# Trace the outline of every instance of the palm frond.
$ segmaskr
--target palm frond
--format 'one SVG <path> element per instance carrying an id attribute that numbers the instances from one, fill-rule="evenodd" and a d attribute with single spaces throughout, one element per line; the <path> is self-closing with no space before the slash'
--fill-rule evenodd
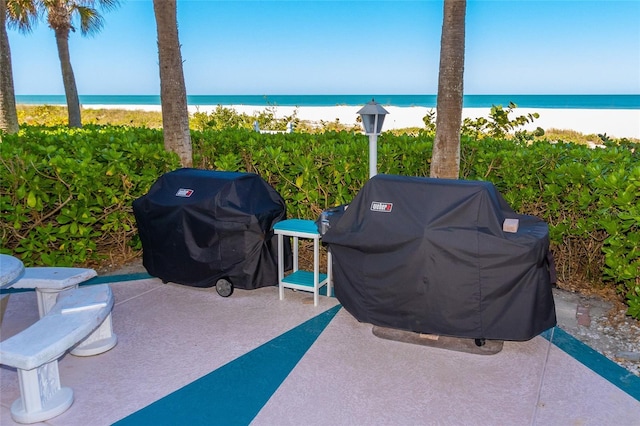
<path id="1" fill-rule="evenodd" d="M 80 30 L 83 35 L 92 35 L 98 32 L 102 29 L 104 21 L 102 17 L 97 10 L 91 7 L 86 6 L 82 5 L 76 5 L 74 9 L 78 16 L 80 21 Z"/>
<path id="2" fill-rule="evenodd" d="M 21 32 L 25 33 L 29 33 L 33 30 L 44 13 L 45 9 L 40 1 L 28 0 L 7 0 L 6 9 L 7 26 L 13 29 L 17 29 Z"/>

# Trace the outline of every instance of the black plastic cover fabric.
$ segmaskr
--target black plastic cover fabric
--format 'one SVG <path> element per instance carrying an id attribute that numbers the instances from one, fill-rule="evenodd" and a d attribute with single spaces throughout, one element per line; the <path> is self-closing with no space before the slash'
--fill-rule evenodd
<path id="1" fill-rule="evenodd" d="M 437 179 L 383 175 L 378 175 L 368 181 L 343 214 L 329 216 L 329 228 L 322 238 L 332 251 L 335 294 L 343 306 L 359 321 L 409 331 L 458 337 L 503 340 L 527 340 L 556 325 L 555 311 L 547 257 L 549 250 L 548 226 L 536 217 L 514 213 L 491 182 Z M 503 232 L 504 218 L 520 219 L 517 233 Z"/>
<path id="2" fill-rule="evenodd" d="M 273 233 L 273 225 L 286 217 L 286 207 L 283 198 L 257 174 L 192 169 L 184 168 L 165 174 L 156 181 L 147 194 L 133 201 L 133 209 L 143 247 L 143 263 L 149 274 L 167 281 L 198 287 L 214 286 L 218 279 L 225 278 L 237 288 L 250 289 L 277 284 L 277 238 Z"/>

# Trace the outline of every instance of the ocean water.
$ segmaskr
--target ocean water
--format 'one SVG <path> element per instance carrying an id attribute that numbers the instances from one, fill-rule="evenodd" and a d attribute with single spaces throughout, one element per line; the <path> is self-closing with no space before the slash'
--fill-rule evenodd
<path id="1" fill-rule="evenodd" d="M 276 106 L 354 106 L 363 105 L 373 98 L 382 105 L 399 107 L 418 106 L 436 108 L 436 95 L 385 95 L 192 95 L 188 96 L 188 104 L 196 106 L 227 105 Z M 511 101 L 521 108 L 587 109 L 640 109 L 640 95 L 502 95 L 465 95 L 463 105 L 467 108 L 489 108 L 494 105 L 501 105 L 505 108 Z M 160 105 L 160 95 L 80 95 L 81 105 Z M 66 105 L 65 95 L 16 95 L 17 104 L 44 105 Z"/>

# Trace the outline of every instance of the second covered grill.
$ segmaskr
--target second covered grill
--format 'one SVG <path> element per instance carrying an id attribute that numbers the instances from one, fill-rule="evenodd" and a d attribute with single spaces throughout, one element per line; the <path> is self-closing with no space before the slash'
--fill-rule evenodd
<path id="1" fill-rule="evenodd" d="M 342 304 L 357 320 L 379 326 L 422 333 L 477 339 L 512 340 L 528 340 L 556 324 L 555 310 L 550 279 L 548 226 L 541 220 L 532 216 L 517 214 L 506 203 L 492 183 L 486 182 L 383 175 L 377 175 L 368 181 L 344 212 L 340 211 L 327 215 L 329 228 L 322 238 L 332 252 L 335 295 Z"/>

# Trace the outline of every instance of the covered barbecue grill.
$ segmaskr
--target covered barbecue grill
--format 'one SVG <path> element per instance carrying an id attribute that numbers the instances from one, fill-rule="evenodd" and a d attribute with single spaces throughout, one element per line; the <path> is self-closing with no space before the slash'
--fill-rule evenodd
<path id="1" fill-rule="evenodd" d="M 528 340 L 556 324 L 555 310 L 550 281 L 548 226 L 536 217 L 514 213 L 491 182 L 438 179 L 384 175 L 377 175 L 368 182 L 343 213 L 329 215 L 329 228 L 322 238 L 332 252 L 335 293 L 339 301 L 357 320 L 379 326 L 422 333 L 476 339 L 511 340 Z"/>
<path id="2" fill-rule="evenodd" d="M 143 248 L 143 263 L 149 274 L 163 280 L 196 287 L 209 287 L 216 285 L 219 293 L 227 297 L 234 288 L 250 289 L 277 284 L 277 241 L 273 233 L 273 225 L 286 217 L 285 201 L 271 186 L 256 174 L 234 172 L 201 170 L 185 168 L 164 174 L 156 181 L 147 194 L 134 201 L 133 207 Z"/>

